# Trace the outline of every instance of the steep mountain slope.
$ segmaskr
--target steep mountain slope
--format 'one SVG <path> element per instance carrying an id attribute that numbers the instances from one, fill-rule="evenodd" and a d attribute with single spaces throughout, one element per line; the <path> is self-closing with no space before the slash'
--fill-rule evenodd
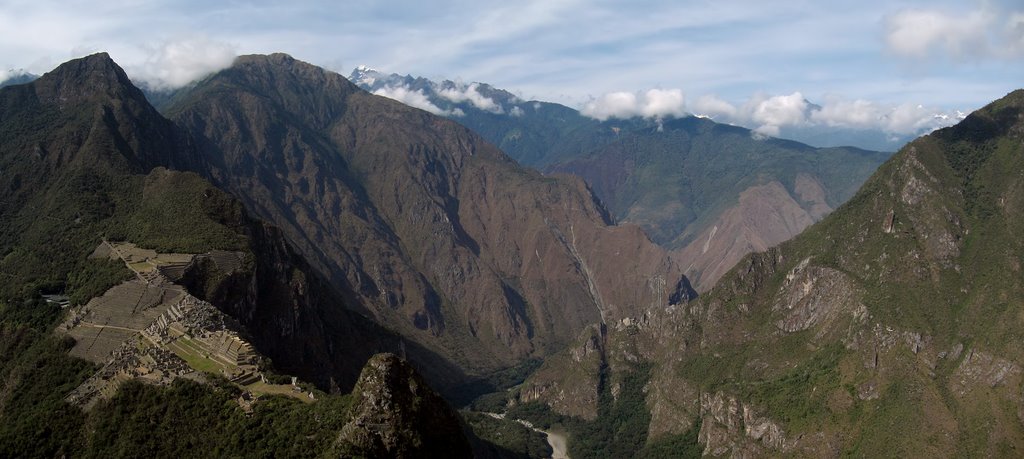
<path id="1" fill-rule="evenodd" d="M 620 133 L 657 125 L 654 120 L 637 118 L 626 120 L 611 119 L 602 121 L 583 116 L 577 110 L 559 104 L 534 100 L 526 101 L 511 93 L 484 83 L 467 84 L 446 80 L 439 83 L 425 78 L 382 73 L 365 67 L 358 67 L 348 76 L 351 81 L 369 92 L 403 100 L 422 109 L 427 101 L 432 109 L 469 128 L 499 148 L 521 164 L 543 170 L 550 165 L 569 160 L 599 148 L 616 139 Z M 407 97 L 410 92 L 423 97 Z"/>
<path id="2" fill-rule="evenodd" d="M 467 85 L 450 81 L 438 83 L 422 78 L 385 74 L 360 66 L 348 78 L 365 89 L 415 104 L 424 104 L 479 133 L 521 163 L 548 172 L 568 173 L 584 178 L 616 220 L 640 225 L 655 242 L 674 251 L 674 257 L 698 290 L 707 290 L 745 254 L 764 250 L 794 236 L 846 200 L 889 154 L 844 147 L 820 149 L 790 141 L 760 137 L 747 129 L 716 123 L 706 118 L 595 120 L 567 107 L 556 104 L 522 100 L 508 92 L 478 83 Z M 410 92 L 422 96 L 410 99 Z"/>
<path id="3" fill-rule="evenodd" d="M 686 307 L 667 309 L 609 329 L 598 342 L 608 373 L 597 380 L 613 385 L 638 371 L 651 376 L 646 386 L 647 444 L 671 441 L 693 428 L 705 453 L 718 455 L 861 456 L 1017 456 L 1024 445 L 1024 400 L 1021 395 L 1024 355 L 1019 338 L 1024 287 L 1019 279 L 1024 246 L 1017 235 L 1024 223 L 1024 90 L 1018 90 L 974 113 L 959 124 L 915 140 L 882 166 L 850 201 L 794 239 L 764 253 L 748 256 L 706 295 Z M 587 390 L 537 373 L 518 396 L 541 393 L 537 399 L 551 403 L 553 394 Z M 572 357 L 594 346 L 582 340 L 575 351 L 567 351 L 559 362 L 570 368 L 587 368 Z"/>
<path id="4" fill-rule="evenodd" d="M 665 121 L 660 128 L 630 132 L 605 147 L 578 159 L 554 166 L 553 170 L 575 174 L 586 179 L 616 219 L 641 225 L 655 242 L 678 250 L 677 258 L 697 287 L 707 290 L 746 253 L 764 250 L 796 235 L 850 197 L 859 185 L 889 155 L 850 148 L 817 149 L 795 142 L 754 136 L 750 130 L 715 123 L 706 119 L 689 117 Z"/>
<path id="5" fill-rule="evenodd" d="M 206 163 L 199 170 L 212 181 L 235 194 L 252 212 L 276 224 L 316 267 L 345 292 L 348 303 L 474 373 L 483 373 L 504 368 L 558 350 L 587 325 L 686 300 L 693 292 L 667 255 L 635 227 L 614 227 L 581 180 L 549 178 L 521 168 L 491 145 L 458 124 L 360 90 L 343 77 L 280 54 L 240 57 L 232 67 L 205 80 L 166 111 L 196 139 Z"/>
<path id="6" fill-rule="evenodd" d="M 274 359 L 273 370 L 291 372 L 334 391 L 351 389 L 364 363 L 378 350 L 407 351 L 436 381 L 461 381 L 458 370 L 415 345 L 405 346 L 400 337 L 342 306 L 343 299 L 293 251 L 278 229 L 247 217 L 240 203 L 195 174 L 170 170 L 162 166 L 195 167 L 198 156 L 188 137 L 154 110 L 106 53 L 70 61 L 29 84 L 0 89 L 0 184 L 5 192 L 0 199 L 0 278 L 0 418 L 0 455 L 15 457 L 78 455 L 97 457 L 194 454 L 197 446 L 214 455 L 249 455 L 257 451 L 288 455 L 325 451 L 334 443 L 348 417 L 347 398 L 317 393 L 318 402 L 310 404 L 272 396 L 248 405 L 255 410 L 248 415 L 239 404 L 240 387 L 214 375 L 194 376 L 204 384 L 173 376 L 160 387 L 138 383 L 126 371 L 114 372 L 113 379 L 128 379 L 119 391 L 84 412 L 65 398 L 98 370 L 93 364 L 67 356 L 75 341 L 53 327 L 65 310 L 40 294 L 65 294 L 73 307 L 136 275 L 123 264 L 88 256 L 102 240 L 127 240 L 151 250 L 205 254 L 198 263 L 182 267 L 182 283 L 192 295 L 209 300 L 247 327 L 256 350 Z M 226 268 L 217 254 L 236 256 L 234 266 Z M 87 323 L 101 336 L 109 323 Z M 143 298 L 128 298 L 138 308 L 148 307 Z M 461 433 L 460 423 L 448 426 Z"/>

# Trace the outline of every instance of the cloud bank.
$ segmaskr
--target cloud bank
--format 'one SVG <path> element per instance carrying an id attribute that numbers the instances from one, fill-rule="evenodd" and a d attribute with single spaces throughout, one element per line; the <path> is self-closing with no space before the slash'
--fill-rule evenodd
<path id="1" fill-rule="evenodd" d="M 588 102 L 580 109 L 583 115 L 603 121 L 612 118 L 626 119 L 635 117 L 652 118 L 676 117 L 685 115 L 685 97 L 682 91 L 678 89 L 652 89 L 645 92 L 614 92 L 603 95 Z"/>
<path id="2" fill-rule="evenodd" d="M 885 19 L 885 40 L 888 50 L 899 56 L 921 59 L 943 56 L 959 61 L 989 58 L 1014 59 L 1024 55 L 1024 11 L 1008 11 L 992 2 L 982 2 L 977 9 L 969 11 L 957 11 L 937 9 L 909 9 L 888 15 Z"/>
<path id="3" fill-rule="evenodd" d="M 436 93 L 441 97 L 455 103 L 468 102 L 478 109 L 497 114 L 505 113 L 503 107 L 492 99 L 484 96 L 479 92 L 479 83 L 473 83 L 467 86 L 454 85 L 442 89 Z"/>
<path id="4" fill-rule="evenodd" d="M 23 69 L 10 69 L 6 70 L 0 69 L 0 83 L 6 82 L 6 81 L 21 77 L 30 74 Z"/>
<path id="5" fill-rule="evenodd" d="M 465 113 L 460 109 L 446 110 L 439 107 L 432 102 L 430 100 L 422 90 L 413 90 L 405 86 L 386 86 L 373 91 L 373 94 L 389 98 L 410 106 L 416 108 L 421 109 L 436 115 L 445 116 L 461 116 Z"/>
<path id="6" fill-rule="evenodd" d="M 153 89 L 161 90 L 178 88 L 205 76 L 228 67 L 232 64 L 237 54 L 235 46 L 200 36 L 176 41 L 167 41 L 157 46 L 148 48 L 149 55 L 140 65 L 128 67 L 126 71 L 137 81 Z"/>
<path id="7" fill-rule="evenodd" d="M 656 118 L 671 116 L 682 116 L 689 113 L 723 122 L 751 128 L 758 134 L 778 137 L 783 128 L 820 126 L 881 131 L 886 133 L 904 135 L 917 134 L 952 124 L 963 117 L 962 113 L 945 111 L 938 108 L 909 103 L 897 104 L 886 104 L 860 99 L 852 100 L 833 95 L 825 96 L 820 105 L 812 103 L 800 92 L 783 95 L 756 94 L 740 104 L 733 104 L 714 95 L 702 95 L 687 106 L 681 90 L 652 90 L 645 93 L 613 92 L 594 99 L 581 108 L 581 114 L 602 121 L 612 118 L 626 119 L 635 117 Z"/>

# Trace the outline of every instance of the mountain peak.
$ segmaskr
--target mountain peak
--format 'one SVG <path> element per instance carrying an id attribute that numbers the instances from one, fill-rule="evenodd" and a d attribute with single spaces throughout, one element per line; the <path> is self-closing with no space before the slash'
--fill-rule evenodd
<path id="1" fill-rule="evenodd" d="M 135 87 L 123 69 L 105 52 L 101 52 L 69 61 L 40 77 L 36 83 L 36 92 L 44 103 L 56 103 L 62 106 L 72 103 L 83 102 L 99 98 L 130 98 L 136 100 L 146 100 L 141 91 Z"/>
<path id="2" fill-rule="evenodd" d="M 435 392 L 430 388 L 410 364 L 393 354 L 376 354 L 365 364 L 353 393 L 355 398 L 352 418 L 344 427 L 337 441 L 346 455 L 373 457 L 471 457 L 470 445 L 463 432 L 457 413 Z"/>

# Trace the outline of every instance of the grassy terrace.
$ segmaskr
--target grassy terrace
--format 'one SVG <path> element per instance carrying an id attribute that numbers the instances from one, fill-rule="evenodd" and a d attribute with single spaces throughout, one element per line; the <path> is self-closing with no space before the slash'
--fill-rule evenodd
<path id="1" fill-rule="evenodd" d="M 201 343 L 189 338 L 181 337 L 166 345 L 169 350 L 182 359 L 192 368 L 198 371 L 214 374 L 220 376 L 236 371 L 239 367 L 235 365 L 229 365 L 217 359 L 207 356 L 208 352 Z M 268 384 L 260 381 L 251 384 L 239 386 L 258 395 L 280 395 L 294 398 L 305 403 L 310 403 L 314 401 L 305 395 L 302 391 L 296 392 L 291 385 L 284 385 Z"/>
<path id="2" fill-rule="evenodd" d="M 198 371 L 206 372 L 221 375 L 223 370 L 231 371 L 231 368 L 221 362 L 206 356 L 207 353 L 203 350 L 201 346 L 193 340 L 182 337 L 166 345 L 169 349 L 185 361 L 189 366 Z"/>

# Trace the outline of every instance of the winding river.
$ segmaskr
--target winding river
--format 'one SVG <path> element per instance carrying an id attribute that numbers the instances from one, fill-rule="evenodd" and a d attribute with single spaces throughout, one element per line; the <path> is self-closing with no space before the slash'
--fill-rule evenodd
<path id="1" fill-rule="evenodd" d="M 567 451 L 567 437 L 565 433 L 554 429 L 547 431 L 536 428 L 529 422 L 524 420 L 516 419 L 515 421 L 530 429 L 546 435 L 546 440 L 553 450 L 552 459 L 569 459 Z M 506 415 L 497 413 L 485 412 L 489 416 L 499 419 L 504 419 Z"/>

